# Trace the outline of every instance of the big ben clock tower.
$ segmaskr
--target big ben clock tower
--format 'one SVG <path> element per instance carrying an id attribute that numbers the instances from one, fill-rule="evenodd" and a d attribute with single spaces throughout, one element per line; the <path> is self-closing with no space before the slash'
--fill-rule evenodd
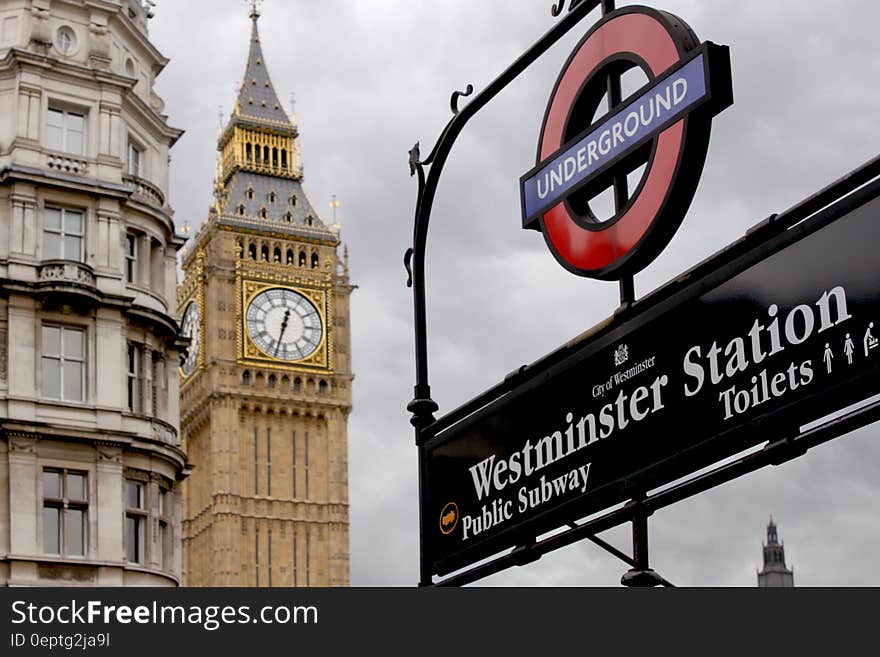
<path id="1" fill-rule="evenodd" d="M 349 580 L 347 421 L 351 408 L 349 309 L 350 284 L 346 257 L 339 258 L 339 227 L 328 227 L 312 207 L 302 187 L 302 170 L 297 145 L 298 128 L 281 106 L 266 69 L 257 27 L 259 14 L 254 7 L 252 36 L 246 71 L 234 112 L 220 138 L 215 200 L 208 219 L 187 250 L 178 300 L 183 332 L 191 339 L 188 355 L 181 366 L 181 433 L 193 469 L 184 489 L 184 584 L 190 586 L 348 586 Z"/>

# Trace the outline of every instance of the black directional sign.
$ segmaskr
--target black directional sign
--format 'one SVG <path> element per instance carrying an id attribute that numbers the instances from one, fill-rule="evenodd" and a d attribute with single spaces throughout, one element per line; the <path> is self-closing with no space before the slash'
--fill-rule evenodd
<path id="1" fill-rule="evenodd" d="M 787 231 L 694 278 L 686 276 L 637 304 L 629 318 L 607 323 L 563 357 L 529 369 L 515 388 L 477 405 L 450 426 L 447 421 L 426 444 L 424 519 L 427 552 L 434 573 L 444 574 L 509 547 L 534 540 L 538 535 L 698 470 L 765 440 L 769 429 L 777 436 L 796 435 L 802 425 L 880 390 L 880 182 L 876 182 Z"/>

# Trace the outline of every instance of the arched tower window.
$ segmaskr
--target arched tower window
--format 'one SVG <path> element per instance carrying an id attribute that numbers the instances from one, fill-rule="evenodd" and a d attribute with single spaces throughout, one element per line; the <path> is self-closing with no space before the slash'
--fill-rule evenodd
<path id="1" fill-rule="evenodd" d="M 279 263 L 281 262 L 281 253 L 282 253 L 280 248 L 276 246 L 274 250 L 273 257 L 274 255 L 274 262 Z"/>
<path id="2" fill-rule="evenodd" d="M 248 247 L 248 255 L 251 260 L 256 260 L 257 258 L 257 251 L 256 246 L 254 243 L 250 243 Z"/>
<path id="3" fill-rule="evenodd" d="M 302 390 L 302 381 L 300 377 L 296 377 L 294 380 L 293 385 L 293 391 L 296 392 L 301 392 Z"/>
<path id="4" fill-rule="evenodd" d="M 245 370 L 242 375 L 242 385 L 248 386 L 251 382 L 251 375 L 249 371 Z"/>
<path id="5" fill-rule="evenodd" d="M 268 212 L 266 208 L 265 207 L 261 207 L 260 212 L 260 217 L 264 219 L 268 218 Z"/>
<path id="6" fill-rule="evenodd" d="M 288 249 L 286 255 L 286 264 L 289 265 L 293 265 L 294 263 L 294 253 L 292 249 Z"/>
<path id="7" fill-rule="evenodd" d="M 288 223 L 292 223 L 293 219 L 293 214 L 289 211 L 287 211 L 284 216 L 286 222 Z"/>
<path id="8" fill-rule="evenodd" d="M 269 249 L 267 245 L 263 245 L 261 249 L 261 259 L 265 261 L 269 261 Z"/>
<path id="9" fill-rule="evenodd" d="M 268 166 L 270 161 L 270 150 L 268 146 L 264 146 L 263 152 L 265 165 Z"/>
<path id="10" fill-rule="evenodd" d="M 261 149 L 258 143 L 254 145 L 255 159 L 255 164 L 260 166 L 261 162 Z"/>
<path id="11" fill-rule="evenodd" d="M 274 388 L 276 387 L 277 379 L 275 374 L 270 374 L 267 381 L 267 386 L 270 388 Z"/>
<path id="12" fill-rule="evenodd" d="M 319 265 L 319 257 L 317 253 L 313 253 L 311 257 L 311 268 L 313 269 L 317 269 Z"/>
<path id="13" fill-rule="evenodd" d="M 269 192 L 268 198 L 269 202 L 273 204 L 275 203 L 277 199 L 277 195 L 275 191 L 274 190 Z"/>
<path id="14" fill-rule="evenodd" d="M 312 226 L 313 224 L 313 218 L 312 216 L 308 216 L 307 219 L 307 224 L 308 226 Z"/>
<path id="15" fill-rule="evenodd" d="M 249 200 L 253 200 L 254 196 L 254 190 L 252 186 L 248 186 L 248 187 L 246 191 L 246 196 Z"/>
<path id="16" fill-rule="evenodd" d="M 296 195 L 292 194 L 289 199 L 289 204 L 294 208 L 297 204 L 297 199 Z"/>
<path id="17" fill-rule="evenodd" d="M 326 395 L 328 391 L 328 384 L 325 380 L 321 380 L 319 383 L 318 394 L 322 396 Z"/>
<path id="18" fill-rule="evenodd" d="M 273 167 L 278 167 L 278 149 L 273 147 L 272 152 L 272 161 Z"/>
<path id="19" fill-rule="evenodd" d="M 245 205 L 244 204 L 240 204 L 237 209 L 240 216 L 244 216 L 246 211 Z"/>
<path id="20" fill-rule="evenodd" d="M 305 267 L 307 262 L 307 257 L 304 251 L 300 251 L 298 261 L 298 265 L 301 267 Z"/>
<path id="21" fill-rule="evenodd" d="M 249 141 L 246 145 L 245 149 L 246 155 L 246 160 L 249 164 L 253 162 L 253 150 L 252 145 Z"/>
<path id="22" fill-rule="evenodd" d="M 288 168 L 287 157 L 287 150 L 282 148 L 281 153 L 281 166 L 284 170 Z"/>

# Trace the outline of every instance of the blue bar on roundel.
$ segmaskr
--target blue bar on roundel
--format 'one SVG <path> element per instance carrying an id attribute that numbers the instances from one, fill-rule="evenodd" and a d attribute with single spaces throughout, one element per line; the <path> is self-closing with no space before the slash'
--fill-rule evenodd
<path id="1" fill-rule="evenodd" d="M 566 197 L 579 184 L 594 177 L 611 163 L 639 146 L 679 118 L 707 96 L 705 65 L 707 60 L 705 54 L 700 54 L 677 71 L 640 95 L 573 144 L 546 161 L 537 172 L 523 181 L 524 218 L 532 217 L 554 206 Z"/>

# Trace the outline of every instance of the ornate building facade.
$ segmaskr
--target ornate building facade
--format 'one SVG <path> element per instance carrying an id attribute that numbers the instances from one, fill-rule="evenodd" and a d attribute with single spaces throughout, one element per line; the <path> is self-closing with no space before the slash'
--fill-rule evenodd
<path id="1" fill-rule="evenodd" d="M 254 8 L 251 40 L 245 75 L 232 117 L 220 136 L 214 205 L 183 259 L 184 280 L 178 291 L 179 312 L 193 344 L 181 369 L 181 429 L 194 473 L 184 482 L 184 583 L 189 586 L 348 586 L 349 579 L 347 420 L 352 406 L 349 319 L 350 286 L 346 256 L 339 258 L 339 230 L 323 222 L 303 190 L 297 126 L 282 108 L 267 71 L 257 27 L 259 14 Z"/>
<path id="2" fill-rule="evenodd" d="M 180 583 L 181 563 L 179 483 L 187 472 L 179 438 L 178 365 L 182 348 L 176 314 L 176 252 L 185 242 L 177 235 L 167 202 L 169 150 L 182 133 L 169 126 L 152 82 L 168 62 L 148 40 L 148 12 L 137 0 L 10 0 L 0 4 L 0 384 L 0 585 L 172 586 Z"/>

